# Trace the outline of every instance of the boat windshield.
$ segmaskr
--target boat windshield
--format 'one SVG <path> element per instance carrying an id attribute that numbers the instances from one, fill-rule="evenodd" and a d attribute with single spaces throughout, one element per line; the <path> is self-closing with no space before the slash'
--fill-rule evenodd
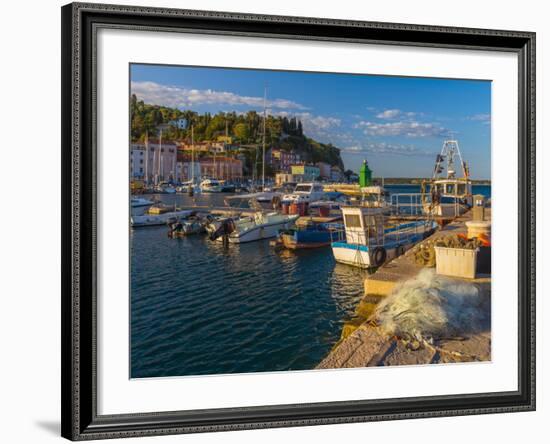
<path id="1" fill-rule="evenodd" d="M 311 192 L 311 185 L 297 185 L 295 189 L 295 192 L 302 192 L 307 193 Z"/>

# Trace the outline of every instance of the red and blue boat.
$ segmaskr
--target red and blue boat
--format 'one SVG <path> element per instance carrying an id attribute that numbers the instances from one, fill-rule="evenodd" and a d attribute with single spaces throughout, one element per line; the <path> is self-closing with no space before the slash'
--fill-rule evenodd
<path id="1" fill-rule="evenodd" d="M 293 228 L 281 231 L 279 237 L 282 244 L 285 248 L 292 249 L 307 249 L 324 247 L 331 245 L 332 233 L 343 231 L 343 225 L 338 223 L 317 222 L 313 220 L 309 219 Z"/>

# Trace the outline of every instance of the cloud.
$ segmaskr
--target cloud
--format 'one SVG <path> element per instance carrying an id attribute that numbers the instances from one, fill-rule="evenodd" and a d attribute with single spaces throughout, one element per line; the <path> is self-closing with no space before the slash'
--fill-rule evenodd
<path id="1" fill-rule="evenodd" d="M 490 124 L 491 120 L 491 114 L 485 113 L 479 113 L 481 114 L 477 114 L 467 117 L 467 120 L 474 121 L 482 122 L 484 124 Z"/>
<path id="2" fill-rule="evenodd" d="M 398 121 L 385 123 L 381 123 L 368 121 L 362 121 L 354 125 L 354 128 L 363 130 L 364 134 L 370 136 L 402 136 L 414 138 L 423 137 L 440 137 L 448 135 L 449 131 L 438 124 L 434 123 L 424 123 L 412 120 L 413 121 Z"/>
<path id="3" fill-rule="evenodd" d="M 369 109 L 372 111 L 377 113 L 375 116 L 376 118 L 386 120 L 390 120 L 395 119 L 399 117 L 401 118 L 410 119 L 414 117 L 423 114 L 421 113 L 412 112 L 408 111 L 404 111 L 399 109 L 386 109 L 381 111 L 377 111 L 374 109 Z"/>
<path id="4" fill-rule="evenodd" d="M 377 114 L 376 117 L 380 119 L 391 119 L 395 118 L 401 114 L 401 110 L 397 109 L 387 109 Z"/>
<path id="5" fill-rule="evenodd" d="M 131 92 L 136 95 L 139 99 L 149 104 L 180 108 L 187 108 L 196 105 L 206 104 L 210 105 L 215 104 L 221 105 L 244 106 L 254 107 L 259 109 L 263 109 L 264 103 L 263 97 L 245 96 L 239 95 L 231 92 L 208 89 L 189 89 L 176 86 L 163 85 L 155 82 L 144 81 L 142 82 L 131 82 Z M 287 99 L 268 99 L 265 104 L 270 108 L 306 110 L 308 108 L 303 105 Z"/>
<path id="6" fill-rule="evenodd" d="M 426 157 L 435 156 L 436 151 L 420 148 L 413 145 L 399 144 L 395 144 L 383 142 L 370 142 L 363 145 L 353 145 L 342 149 L 342 152 L 354 154 L 376 154 L 411 157 L 416 157 L 421 156 Z"/>

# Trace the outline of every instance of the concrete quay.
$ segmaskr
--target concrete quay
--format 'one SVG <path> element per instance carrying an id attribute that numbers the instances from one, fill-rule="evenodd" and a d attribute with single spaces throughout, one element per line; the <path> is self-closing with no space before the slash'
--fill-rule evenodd
<path id="1" fill-rule="evenodd" d="M 405 339 L 385 334 L 372 318 L 377 305 L 402 283 L 417 276 L 426 267 L 416 264 L 414 258 L 415 247 L 401 256 L 379 268 L 376 272 L 366 278 L 364 283 L 365 294 L 356 307 L 354 317 L 345 324 L 339 341 L 317 367 L 322 369 L 398 365 L 414 365 L 458 362 L 489 361 L 491 357 L 491 343 L 490 322 L 483 330 L 452 337 L 434 339 L 430 341 Z M 480 307 L 489 320 L 491 307 L 491 275 L 478 275 L 474 279 L 447 278 L 458 283 L 476 286 L 484 302 Z M 438 230 L 418 245 L 434 241 L 445 236 L 467 232 L 466 222 L 471 220 L 471 213 L 467 213 Z M 486 209 L 485 219 L 490 221 L 490 209 Z"/>

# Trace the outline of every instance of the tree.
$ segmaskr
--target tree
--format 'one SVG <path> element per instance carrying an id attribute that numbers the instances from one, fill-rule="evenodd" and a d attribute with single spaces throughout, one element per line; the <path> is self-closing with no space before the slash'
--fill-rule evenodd
<path id="1" fill-rule="evenodd" d="M 233 128 L 233 133 L 236 138 L 240 141 L 246 143 L 248 142 L 251 136 L 251 134 L 250 129 L 248 125 L 244 123 L 237 123 Z"/>

